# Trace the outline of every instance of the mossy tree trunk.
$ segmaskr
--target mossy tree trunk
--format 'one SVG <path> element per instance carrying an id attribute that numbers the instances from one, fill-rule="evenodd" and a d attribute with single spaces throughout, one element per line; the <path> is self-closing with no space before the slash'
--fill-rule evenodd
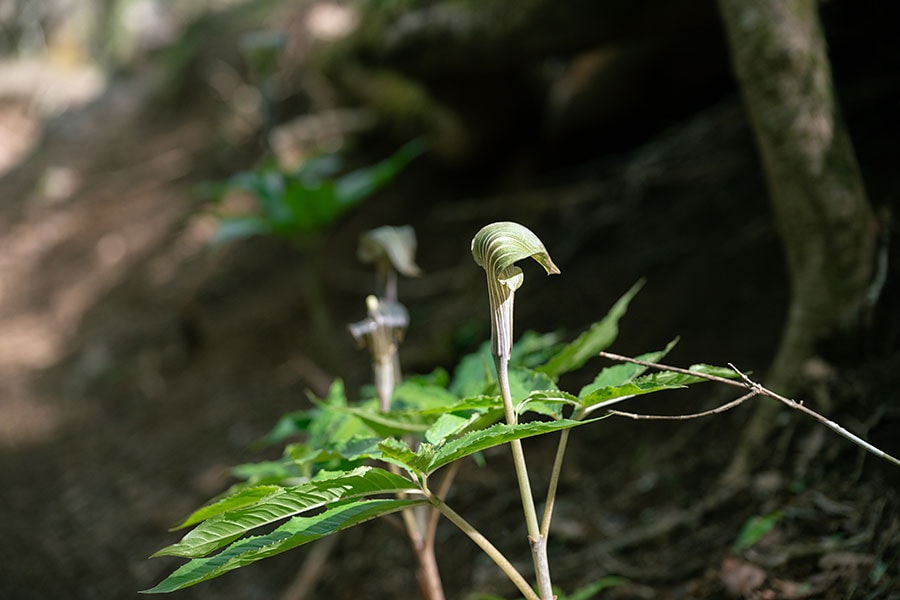
<path id="1" fill-rule="evenodd" d="M 849 137 L 840 119 L 816 0 L 717 0 L 731 46 L 733 65 L 763 164 L 776 221 L 785 251 L 791 288 L 790 307 L 781 342 L 767 378 L 767 386 L 789 395 L 798 392 L 804 363 L 815 354 L 817 343 L 839 331 L 855 326 L 869 284 L 875 238 L 874 221 Z M 725 478 L 734 481 L 745 477 L 769 430 L 776 404 L 761 402 Z"/>

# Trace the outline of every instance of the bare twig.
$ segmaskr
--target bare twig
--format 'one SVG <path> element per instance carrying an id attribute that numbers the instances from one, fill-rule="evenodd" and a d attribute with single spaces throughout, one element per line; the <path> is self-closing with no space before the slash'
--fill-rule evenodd
<path id="1" fill-rule="evenodd" d="M 748 389 L 756 390 L 759 394 L 768 396 L 781 402 L 787 406 L 805 414 L 811 417 L 833 431 L 878 457 L 900 466 L 900 460 L 893 456 L 883 451 L 818 413 L 807 407 L 802 403 L 782 396 L 753 381 L 732 365 L 728 365 L 741 376 Z"/>
<path id="2" fill-rule="evenodd" d="M 549 535 L 551 522 L 563 461 L 565 455 L 570 429 L 564 429 L 561 433 L 551 473 L 546 499 L 545 506 L 540 528 L 541 534 L 546 539 Z"/>
<path id="3" fill-rule="evenodd" d="M 626 412 L 614 410 L 607 410 L 609 414 L 626 417 L 637 420 L 645 419 L 652 420 L 685 420 L 703 417 L 724 412 L 741 404 L 748 399 L 760 394 L 756 391 L 752 391 L 735 400 L 710 410 L 695 413 L 680 415 L 649 415 Z"/>
<path id="4" fill-rule="evenodd" d="M 803 403 L 787 398 L 768 389 L 751 379 L 729 362 L 730 367 L 740 376 L 739 380 L 729 379 L 696 371 L 645 361 L 607 352 L 600 352 L 599 356 L 619 361 L 628 362 L 660 370 L 684 374 L 741 388 L 748 390 L 751 394 L 734 401 L 739 403 L 754 395 L 767 396 L 776 400 L 795 410 L 806 414 L 838 434 L 876 456 L 900 467 L 900 460 L 878 448 L 818 413 L 807 407 Z M 676 418 L 691 418 L 724 411 L 733 406 L 725 405 L 723 407 L 695 415 L 684 415 Z M 658 416 L 625 414 L 614 411 L 609 412 L 613 414 L 619 414 L 633 418 L 659 418 L 672 419 L 672 416 Z"/>

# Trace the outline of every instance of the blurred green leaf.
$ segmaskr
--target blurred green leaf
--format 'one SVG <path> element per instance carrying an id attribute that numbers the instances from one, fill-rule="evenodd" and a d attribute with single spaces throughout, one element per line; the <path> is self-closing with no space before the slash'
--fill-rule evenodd
<path id="1" fill-rule="evenodd" d="M 761 538 L 774 529 L 777 524 L 784 516 L 781 511 L 775 511 L 763 516 L 758 515 L 750 517 L 744 524 L 734 545 L 735 550 L 744 550 L 748 549 L 757 543 Z"/>
<path id="2" fill-rule="evenodd" d="M 555 380 L 562 374 L 578 369 L 601 351 L 607 348 L 615 339 L 618 333 L 618 322 L 625 314 L 629 304 L 644 283 L 640 281 L 620 298 L 606 316 L 602 320 L 595 323 L 575 340 L 566 346 L 541 366 L 537 370 L 545 373 Z"/>
<path id="3" fill-rule="evenodd" d="M 385 186 L 413 159 L 424 151 L 425 145 L 420 141 L 413 141 L 401 147 L 395 154 L 371 167 L 361 168 L 342 176 L 337 175 L 341 162 L 340 158 L 324 156 L 309 161 L 294 173 L 285 173 L 272 163 L 265 163 L 256 169 L 235 174 L 225 184 L 209 183 L 200 190 L 215 202 L 219 202 L 230 192 L 240 191 L 253 195 L 259 207 L 259 214 L 224 216 L 213 242 L 222 243 L 255 235 L 272 234 L 288 238 L 300 238 L 322 232 L 347 210 Z"/>
<path id="4" fill-rule="evenodd" d="M 231 217 L 223 219 L 212 239 L 211 243 L 215 245 L 234 241 L 257 235 L 272 233 L 273 229 L 271 223 L 267 220 L 261 217 L 251 216 L 245 217 Z"/>

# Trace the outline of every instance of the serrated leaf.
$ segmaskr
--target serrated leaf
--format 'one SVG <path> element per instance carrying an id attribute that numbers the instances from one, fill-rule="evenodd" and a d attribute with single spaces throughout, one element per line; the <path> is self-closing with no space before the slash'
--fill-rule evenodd
<path id="1" fill-rule="evenodd" d="M 485 429 L 470 432 L 437 448 L 426 467 L 423 471 L 428 474 L 452 462 L 475 453 L 483 451 L 496 446 L 502 445 L 516 439 L 522 439 L 554 432 L 582 425 L 591 421 L 578 421 L 563 419 L 549 422 L 532 422 L 513 425 L 505 424 L 497 424 Z"/>
<path id="2" fill-rule="evenodd" d="M 429 416 L 439 416 L 448 412 L 459 413 L 467 411 L 489 411 L 495 409 L 503 410 L 503 404 L 500 396 L 490 395 L 476 395 L 478 396 L 467 397 L 457 401 L 451 406 L 438 406 L 420 409 L 417 414 Z"/>
<path id="3" fill-rule="evenodd" d="M 638 379 L 620 386 L 613 386 L 597 389 L 581 399 L 583 409 L 589 412 L 640 395 L 671 389 L 686 388 L 685 384 L 665 380 L 668 378 L 657 379 L 652 375 L 647 379 Z"/>
<path id="4" fill-rule="evenodd" d="M 394 438 L 388 438 L 381 441 L 378 446 L 382 459 L 412 470 L 418 473 L 422 473 L 422 469 L 417 466 L 422 461 L 419 455 L 409 447 L 405 441 Z"/>
<path id="5" fill-rule="evenodd" d="M 534 370 L 521 367 L 511 367 L 508 371 L 511 398 L 514 403 L 523 400 L 529 396 L 532 392 L 542 390 L 554 390 L 558 388 L 555 383 L 551 378 L 545 374 Z"/>
<path id="6" fill-rule="evenodd" d="M 623 363 L 605 368 L 597 375 L 592 383 L 585 386 L 579 391 L 578 396 L 583 397 L 598 389 L 620 386 L 625 384 L 647 371 L 648 367 L 633 363 Z M 678 342 L 677 338 L 672 341 L 662 350 L 639 355 L 637 358 L 646 362 L 657 362 L 671 351 Z"/>
<path id="7" fill-rule="evenodd" d="M 631 301 L 643 285 L 642 281 L 636 284 L 617 301 L 607 315 L 601 320 L 593 324 L 589 329 L 563 348 L 543 365 L 536 369 L 556 380 L 563 374 L 578 369 L 601 351 L 607 348 L 615 339 L 618 333 L 618 322 L 624 316 Z"/>
<path id="8" fill-rule="evenodd" d="M 424 414 L 425 411 L 436 409 L 444 409 L 454 406 L 460 398 L 440 385 L 425 381 L 411 379 L 403 382 L 396 387 L 392 396 L 392 407 L 399 411 L 419 412 Z"/>
<path id="9" fill-rule="evenodd" d="M 280 492 L 283 488 L 275 485 L 262 485 L 243 489 L 238 493 L 197 510 L 172 530 L 182 529 L 229 511 L 238 509 L 258 503 L 274 493 Z"/>
<path id="10" fill-rule="evenodd" d="M 580 407 L 581 403 L 576 396 L 560 390 L 550 389 L 552 390 L 535 390 L 526 398 L 516 406 L 516 413 L 521 414 L 531 412 L 544 415 L 556 419 L 561 418 L 563 409 L 566 405 Z"/>
<path id="11" fill-rule="evenodd" d="M 386 437 L 408 433 L 425 432 L 430 426 L 430 422 L 423 422 L 421 415 L 415 412 L 394 411 L 384 413 L 371 407 L 346 407 L 341 410 L 360 419 L 381 437 Z"/>
<path id="12" fill-rule="evenodd" d="M 336 380 L 332 385 L 327 397 L 324 401 L 314 398 L 309 399 L 318 407 L 308 427 L 308 438 L 307 442 L 311 447 L 325 449 L 339 449 L 358 440 L 379 437 L 376 432 L 358 417 L 347 410 L 347 404 L 342 381 Z"/>
<path id="13" fill-rule="evenodd" d="M 179 568 L 156 586 L 142 593 L 166 593 L 182 589 L 219 576 L 236 569 L 300 546 L 378 517 L 423 504 L 424 500 L 378 499 L 358 501 L 329 508 L 320 514 L 310 517 L 294 517 L 270 533 L 238 541 L 214 556 L 194 559 Z"/>
<path id="14" fill-rule="evenodd" d="M 477 413 L 472 413 L 464 416 L 452 413 L 445 413 L 439 417 L 431 427 L 424 433 L 424 440 L 433 445 L 439 445 L 449 438 L 458 435 L 478 419 L 480 415 Z"/>
<path id="15" fill-rule="evenodd" d="M 407 479 L 375 467 L 360 467 L 339 476 L 322 480 L 313 480 L 298 486 L 282 488 L 249 505 L 219 513 L 201 523 L 178 542 L 159 551 L 153 556 L 172 555 L 192 558 L 206 555 L 257 528 L 303 512 L 342 500 L 383 493 L 394 493 L 415 490 L 414 485 Z"/>
<path id="16" fill-rule="evenodd" d="M 709 381 L 703 377 L 668 371 L 664 371 L 636 378 L 622 386 L 612 386 L 596 389 L 580 399 L 584 409 L 590 411 L 636 396 L 669 389 L 683 388 L 694 383 Z M 701 364 L 691 365 L 690 370 L 700 373 L 734 377 L 738 376 L 733 371 L 719 367 Z"/>
<path id="17" fill-rule="evenodd" d="M 724 367 L 702 363 L 698 363 L 690 366 L 688 370 L 696 372 L 728 379 L 736 379 L 740 377 L 740 374 L 730 367 Z"/>

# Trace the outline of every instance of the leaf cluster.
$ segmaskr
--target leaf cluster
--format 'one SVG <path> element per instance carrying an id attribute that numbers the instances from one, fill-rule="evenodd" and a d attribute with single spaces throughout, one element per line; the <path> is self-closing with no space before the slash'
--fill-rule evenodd
<path id="1" fill-rule="evenodd" d="M 232 193 L 247 193 L 255 199 L 258 210 L 248 214 L 223 215 L 213 242 L 220 243 L 262 234 L 274 235 L 295 240 L 321 233 L 350 208 L 370 196 L 393 180 L 410 162 L 426 149 L 422 140 L 415 140 L 404 145 L 391 156 L 379 163 L 342 174 L 343 162 L 338 154 L 330 154 L 307 160 L 297 170 L 285 171 L 270 162 L 255 169 L 239 173 L 223 182 L 208 184 L 202 192 L 218 205 Z"/>
<path id="2" fill-rule="evenodd" d="M 189 586 L 369 520 L 429 501 L 428 478 L 442 467 L 512 441 L 561 431 L 605 418 L 606 412 L 591 418 L 597 409 L 633 396 L 682 387 L 702 379 L 679 373 L 645 373 L 646 367 L 630 363 L 606 367 L 576 394 L 559 389 L 559 377 L 584 366 L 587 361 L 614 342 L 620 320 L 641 285 L 636 285 L 616 303 L 611 312 L 570 343 L 561 343 L 559 335 L 526 333 L 513 347 L 509 374 L 511 394 L 521 421 L 515 424 L 501 423 L 505 412 L 493 370 L 489 342 L 461 361 L 451 376 L 441 369 L 427 376 L 409 378 L 394 389 L 390 412 L 382 412 L 375 397 L 353 405 L 349 404 L 341 381 L 336 381 L 325 398 L 310 397 L 312 408 L 284 416 L 265 439 L 269 443 L 288 442 L 282 460 L 240 466 L 233 472 L 244 480 L 215 501 L 191 514 L 178 528 L 195 527 L 178 542 L 157 552 L 191 559 L 148 593 L 168 592 Z M 658 360 L 674 346 L 674 341 L 662 350 L 641 356 L 646 360 Z M 708 372 L 716 369 L 699 364 L 694 370 Z M 391 471 L 376 465 L 393 465 Z"/>

